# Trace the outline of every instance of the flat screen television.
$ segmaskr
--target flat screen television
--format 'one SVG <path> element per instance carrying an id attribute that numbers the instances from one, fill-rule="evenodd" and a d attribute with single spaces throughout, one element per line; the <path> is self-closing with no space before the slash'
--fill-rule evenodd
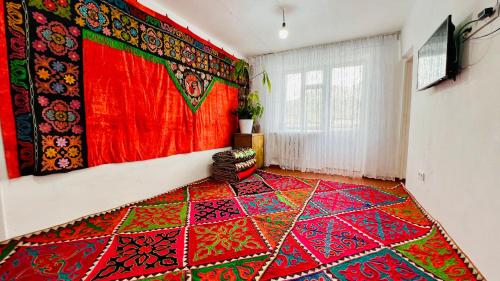
<path id="1" fill-rule="evenodd" d="M 417 89 L 420 91 L 431 87 L 447 79 L 454 79 L 457 73 L 458 68 L 457 65 L 456 48 L 454 40 L 454 33 L 455 27 L 452 22 L 451 15 L 449 15 L 447 19 L 442 23 L 434 33 L 418 51 L 417 85 Z"/>

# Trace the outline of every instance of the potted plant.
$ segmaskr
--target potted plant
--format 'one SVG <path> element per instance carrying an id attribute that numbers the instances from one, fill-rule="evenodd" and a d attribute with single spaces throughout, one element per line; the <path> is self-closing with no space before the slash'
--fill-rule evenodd
<path id="1" fill-rule="evenodd" d="M 249 134 L 252 133 L 254 122 L 261 118 L 264 112 L 264 108 L 260 102 L 260 99 L 257 91 L 253 91 L 246 96 L 243 106 L 238 107 L 237 113 L 239 120 L 239 124 L 241 133 Z"/>
<path id="2" fill-rule="evenodd" d="M 250 84 L 252 80 L 261 75 L 262 75 L 262 84 L 267 87 L 268 91 L 271 92 L 272 86 L 268 73 L 264 70 L 250 78 L 250 66 L 245 60 L 239 60 L 235 65 L 234 77 L 243 85 L 243 100 L 236 112 L 238 116 L 240 129 L 241 133 L 251 134 L 255 123 L 262 117 L 264 110 L 262 103 L 261 105 L 258 91 L 249 92 Z"/>

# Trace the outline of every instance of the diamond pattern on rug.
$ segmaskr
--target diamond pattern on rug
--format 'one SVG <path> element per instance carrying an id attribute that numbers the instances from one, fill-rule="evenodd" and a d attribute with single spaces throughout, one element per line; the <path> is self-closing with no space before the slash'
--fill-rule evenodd
<path id="1" fill-rule="evenodd" d="M 389 245 L 394 243 L 406 241 L 417 238 L 427 233 L 430 229 L 413 225 L 376 209 L 371 209 L 369 210 L 359 211 L 338 215 L 343 219 L 369 236 L 381 242 L 385 245 Z"/>
<path id="2" fill-rule="evenodd" d="M 280 212 L 292 210 L 295 206 L 291 202 L 278 192 L 270 192 L 268 193 L 258 194 L 249 196 L 239 197 L 239 201 L 246 210 L 249 215 L 265 214 L 270 213 L 276 212 Z"/>
<path id="3" fill-rule="evenodd" d="M 287 190 L 305 188 L 311 188 L 309 187 L 311 186 L 304 182 L 292 177 L 281 177 L 283 178 L 275 179 L 270 179 L 266 181 L 268 185 L 272 187 L 273 189 L 282 191 Z"/>
<path id="4" fill-rule="evenodd" d="M 460 258 L 456 250 L 454 250 L 441 233 L 434 227 L 429 235 L 421 239 L 396 247 L 397 250 L 418 265 L 424 268 L 438 277 L 446 281 L 451 280 L 477 280 L 471 271 L 467 266 Z"/>
<path id="5" fill-rule="evenodd" d="M 392 280 L 411 281 L 420 281 L 433 280 L 432 278 L 393 252 L 387 249 L 382 249 L 381 251 L 367 255 L 362 257 L 342 263 L 330 269 L 330 270 L 340 281 L 359 281 L 363 280 L 384 281 Z"/>
<path id="6" fill-rule="evenodd" d="M 249 181 L 247 182 L 242 182 L 234 184 L 232 186 L 235 192 L 238 196 L 245 195 L 250 195 L 268 192 L 275 191 L 265 183 L 262 181 Z"/>
<path id="7" fill-rule="evenodd" d="M 365 208 L 372 206 L 371 205 L 355 199 L 340 192 L 322 192 L 314 195 L 311 200 L 314 204 L 330 214 L 335 214 L 343 212 L 352 211 Z"/>
<path id="8" fill-rule="evenodd" d="M 192 184 L 152 198 L 117 209 L 94 215 L 34 234 L 0 243 L 0 280 L 140 280 L 144 281 L 163 280 L 262 280 L 272 278 L 278 280 L 317 280 L 331 280 L 335 274 L 340 280 L 429 280 L 481 280 L 481 276 L 470 262 L 446 236 L 438 225 L 427 217 L 401 185 L 390 188 L 377 188 L 327 181 L 300 179 L 308 187 L 295 189 L 275 190 L 254 194 L 241 194 L 228 184 L 209 180 Z M 256 174 L 245 182 L 289 182 L 291 178 L 259 171 L 265 179 Z"/>
<path id="9" fill-rule="evenodd" d="M 364 202 L 374 205 L 381 205 L 392 204 L 404 201 L 404 199 L 390 194 L 385 193 L 373 188 L 369 187 L 365 187 L 361 188 L 346 189 L 341 191 L 354 197 Z"/>
<path id="10" fill-rule="evenodd" d="M 316 186 L 320 180 L 319 179 L 315 179 L 305 178 L 298 177 L 296 178 L 306 183 L 312 187 L 316 187 Z"/>
<path id="11" fill-rule="evenodd" d="M 258 170 L 257 173 L 260 177 L 267 181 L 268 180 L 275 180 L 285 177 L 277 174 L 271 173 L 270 173 Z"/>
<path id="12" fill-rule="evenodd" d="M 310 201 L 309 201 L 300 217 L 299 216 L 299 221 L 300 221 L 317 217 L 328 215 L 328 213 L 317 206 L 314 202 Z"/>
<path id="13" fill-rule="evenodd" d="M 255 227 L 249 218 L 241 218 L 239 219 L 231 220 L 217 223 L 192 226 L 189 230 L 188 260 L 190 265 L 197 265 L 217 262 L 250 255 L 262 253 L 268 251 L 267 246 Z"/>
<path id="14" fill-rule="evenodd" d="M 371 239 L 363 235 L 347 224 L 334 217 L 328 217 L 324 218 L 319 218 L 297 223 L 292 232 L 296 235 L 300 242 L 306 246 L 321 262 L 326 264 L 337 261 L 345 257 L 357 254 L 379 247 L 380 245 Z"/>
<path id="15" fill-rule="evenodd" d="M 313 190 L 313 188 L 304 188 L 300 189 L 296 189 L 284 191 L 280 192 L 286 197 L 293 203 L 298 206 L 299 206 L 303 205 L 306 200 L 308 199 L 311 194 Z"/>
<path id="16" fill-rule="evenodd" d="M 256 181 L 260 181 L 264 180 L 257 174 L 255 173 L 245 179 L 240 182 L 249 182 Z"/>
<path id="17" fill-rule="evenodd" d="M 325 192 L 342 190 L 344 189 L 359 188 L 363 187 L 362 185 L 350 184 L 343 183 L 339 182 L 335 182 L 324 180 L 320 180 L 318 187 L 317 192 Z"/>
<path id="18" fill-rule="evenodd" d="M 209 180 L 204 182 L 195 184 L 189 186 L 190 201 L 217 199 L 234 197 L 234 194 L 229 184 L 228 183 L 218 182 L 213 180 Z"/>
<path id="19" fill-rule="evenodd" d="M 241 208 L 238 203 L 235 199 L 217 199 L 219 200 L 201 201 L 194 202 L 191 204 L 190 217 L 190 223 L 193 224 L 216 222 L 244 216 L 244 212 Z"/>
<path id="20" fill-rule="evenodd" d="M 152 198 L 144 201 L 144 202 L 139 203 L 139 205 L 151 205 L 160 204 L 171 203 L 182 202 L 187 200 L 187 189 L 185 188 L 179 188 L 172 191 Z"/>
<path id="21" fill-rule="evenodd" d="M 292 235 L 288 235 L 280 249 L 277 256 L 272 262 L 264 274 L 261 280 L 269 280 L 273 278 L 282 276 L 291 275 L 309 270 L 319 266 L 319 263 L 315 261 L 313 257 L 302 248 Z"/>
<path id="22" fill-rule="evenodd" d="M 415 203 L 409 198 L 408 198 L 403 202 L 392 205 L 384 206 L 378 208 L 386 212 L 402 219 L 406 221 L 425 226 L 429 226 L 433 224 L 421 211 Z"/>
<path id="23" fill-rule="evenodd" d="M 114 229 L 125 215 L 129 208 L 121 208 L 119 210 L 96 216 L 83 219 L 79 221 L 69 225 L 35 235 L 28 238 L 25 240 L 34 243 L 46 243 L 56 241 L 65 241 L 69 240 L 87 238 L 101 236 L 111 234 Z"/>
<path id="24" fill-rule="evenodd" d="M 257 257 L 235 261 L 214 266 L 207 267 L 193 270 L 192 279 L 194 281 L 203 281 L 226 280 L 242 281 L 245 280 L 254 280 L 255 277 L 264 264 L 265 260 L 269 257 L 266 255 Z"/>
<path id="25" fill-rule="evenodd" d="M 291 211 L 293 212 L 282 212 L 255 216 L 254 219 L 259 228 L 269 243 L 272 247 L 276 247 L 279 241 L 283 238 L 286 231 L 290 228 L 293 221 L 298 212 Z"/>
<path id="26" fill-rule="evenodd" d="M 94 262 L 106 245 L 109 238 L 98 238 L 94 239 L 49 244 L 38 246 L 21 246 L 17 250 L 9 259 L 10 263 L 3 263 L 0 267 L 0 280 L 24 280 L 28 281 L 47 280 L 75 280 L 82 279 L 88 269 Z"/>
<path id="27" fill-rule="evenodd" d="M 185 226 L 186 222 L 187 203 L 183 202 L 184 203 L 177 203 L 165 205 L 141 206 L 132 208 L 130 212 L 118 231 L 120 232 L 134 232 L 159 229 L 164 228 Z"/>
<path id="28" fill-rule="evenodd" d="M 112 243 L 89 276 L 88 280 L 114 280 L 165 272 L 169 270 L 180 268 L 183 266 L 184 238 L 184 228 L 161 230 L 142 233 L 128 234 L 122 234 L 114 237 Z"/>

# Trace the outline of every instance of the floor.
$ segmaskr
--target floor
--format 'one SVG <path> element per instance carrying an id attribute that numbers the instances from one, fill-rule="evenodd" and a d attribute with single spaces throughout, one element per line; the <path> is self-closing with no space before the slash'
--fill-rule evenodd
<path id="1" fill-rule="evenodd" d="M 62 226 L 0 243 L 0 280 L 252 280 L 383 280 L 387 281 L 456 280 L 481 280 L 481 276 L 439 225 L 422 210 L 400 184 L 393 182 L 330 176 L 286 171 L 270 168 L 255 174 L 241 182 L 233 185 L 208 179 L 193 183 L 158 196 L 74 221 Z"/>
<path id="2" fill-rule="evenodd" d="M 263 170 L 272 173 L 276 173 L 281 175 L 298 177 L 314 179 L 318 179 L 318 178 L 330 181 L 333 181 L 349 183 L 379 187 L 384 188 L 392 188 L 400 184 L 403 181 L 391 181 L 381 180 L 366 178 L 355 178 L 343 176 L 323 174 L 309 172 L 305 172 L 290 170 L 285 170 L 275 166 L 263 168 Z"/>

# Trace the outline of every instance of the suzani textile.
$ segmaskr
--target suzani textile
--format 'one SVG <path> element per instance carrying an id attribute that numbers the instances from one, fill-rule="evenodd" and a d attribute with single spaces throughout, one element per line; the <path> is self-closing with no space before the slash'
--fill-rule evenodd
<path id="1" fill-rule="evenodd" d="M 143 160 L 177 154 L 229 146 L 231 134 L 236 130 L 236 120 L 232 113 L 238 105 L 238 85 L 232 76 L 235 58 L 166 18 L 131 0 L 5 0 L 0 9 L 0 74 L 3 79 L 0 83 L 0 117 L 9 175 L 10 178 L 31 174 L 40 175 L 63 172 L 109 163 Z"/>
<path id="2" fill-rule="evenodd" d="M 74 221 L 62 226 L 0 243 L 0 280 L 203 280 L 209 281 L 224 280 L 324 280 L 374 281 L 483 280 L 481 275 L 447 235 L 440 225 L 427 215 L 402 186 L 382 188 L 290 177 L 259 171 L 244 181 L 233 185 L 208 179 L 185 186 L 155 197 Z"/>

